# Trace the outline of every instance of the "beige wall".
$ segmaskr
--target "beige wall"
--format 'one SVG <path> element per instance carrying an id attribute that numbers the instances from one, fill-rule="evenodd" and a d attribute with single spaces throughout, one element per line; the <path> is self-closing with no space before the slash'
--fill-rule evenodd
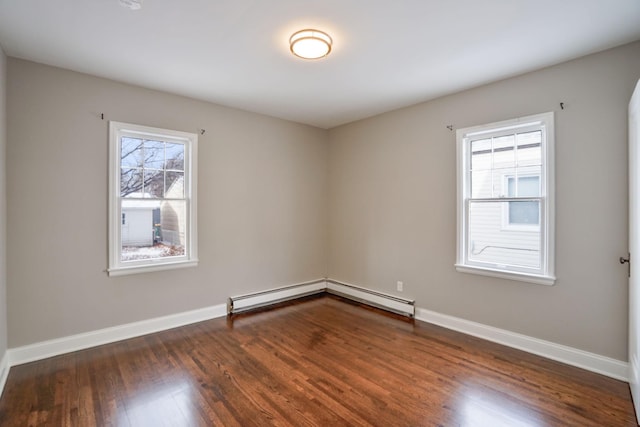
<path id="1" fill-rule="evenodd" d="M 6 268 L 6 209 L 6 149 L 7 127 L 6 112 L 7 58 L 0 47 L 0 359 L 4 356 L 7 349 L 7 305 L 6 296 L 7 290 L 6 281 L 7 277 Z"/>
<path id="2" fill-rule="evenodd" d="M 418 306 L 626 361 L 627 307 L 626 271 L 616 260 L 627 251 L 627 188 L 626 107 L 636 80 L 640 77 L 640 42 L 327 131 L 11 58 L 8 62 L 8 306 L 10 347 L 223 303 L 228 296 L 326 276 L 395 294 L 395 281 L 404 280 L 404 296 L 415 297 Z M 455 272 L 455 134 L 445 126 L 464 127 L 552 110 L 556 111 L 557 227 L 557 285 L 548 287 Z M 111 278 L 104 273 L 107 263 L 107 123 L 108 119 L 190 131 L 206 128 L 199 147 L 199 253 L 201 262 L 198 268 Z"/>
<path id="3" fill-rule="evenodd" d="M 324 130 L 84 75 L 12 58 L 8 60 L 8 281 L 9 347 L 14 347 L 73 334 L 219 304 L 229 296 L 323 277 L 326 271 L 327 134 Z M 194 132 L 203 127 L 207 132 L 199 138 L 198 209 L 200 265 L 196 268 L 109 278 L 104 271 L 107 266 L 107 119 Z"/>
<path id="4" fill-rule="evenodd" d="M 635 82 L 640 76 L 640 42 L 619 48 L 333 129 L 330 133 L 329 172 L 329 277 L 395 294 L 396 280 L 404 281 L 404 296 L 415 298 L 417 306 L 626 361 L 627 357 L 627 285 L 626 268 L 618 264 L 618 257 L 627 253 L 627 107 Z M 550 287 L 460 273 L 454 270 L 456 239 L 456 171 L 455 134 L 445 126 L 464 127 L 556 110 L 556 225 L 556 285 Z"/>

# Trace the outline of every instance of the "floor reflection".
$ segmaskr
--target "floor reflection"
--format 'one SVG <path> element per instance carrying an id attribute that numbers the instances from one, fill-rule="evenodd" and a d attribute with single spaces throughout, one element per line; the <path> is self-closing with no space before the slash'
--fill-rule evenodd
<path id="1" fill-rule="evenodd" d="M 158 384 L 151 389 L 137 390 L 131 392 L 131 396 L 124 401 L 124 407 L 119 407 L 120 410 L 117 415 L 118 425 L 147 426 L 191 426 L 198 425 L 198 420 L 193 416 L 197 411 L 198 402 L 194 402 L 193 393 L 190 383 L 185 380 L 180 380 L 167 384 Z"/>
<path id="2" fill-rule="evenodd" d="M 541 417 L 539 412 L 527 406 L 514 395 L 503 392 L 498 392 L 489 388 L 474 384 L 466 386 L 459 398 L 460 426 L 479 427 L 483 426 L 492 427 L 542 427 L 548 425 Z"/>

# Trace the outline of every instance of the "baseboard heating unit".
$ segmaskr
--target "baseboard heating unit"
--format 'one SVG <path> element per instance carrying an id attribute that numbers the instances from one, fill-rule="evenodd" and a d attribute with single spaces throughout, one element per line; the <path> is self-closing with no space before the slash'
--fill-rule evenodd
<path id="1" fill-rule="evenodd" d="M 414 317 L 415 313 L 415 301 L 356 286 L 338 281 L 328 279 L 326 282 L 327 284 L 326 292 L 332 294 L 379 308 L 409 317 Z"/>
<path id="2" fill-rule="evenodd" d="M 235 314 L 266 307 L 275 304 L 312 295 L 327 293 L 409 317 L 413 318 L 415 314 L 415 301 L 337 281 L 328 279 L 323 279 L 244 295 L 228 298 L 227 314 Z"/>
<path id="3" fill-rule="evenodd" d="M 298 284 L 259 292 L 238 296 L 228 297 L 227 310 L 227 314 L 235 314 L 265 307 L 271 305 L 303 297 L 325 292 L 326 288 L 326 281 L 324 279 L 315 281 Z"/>

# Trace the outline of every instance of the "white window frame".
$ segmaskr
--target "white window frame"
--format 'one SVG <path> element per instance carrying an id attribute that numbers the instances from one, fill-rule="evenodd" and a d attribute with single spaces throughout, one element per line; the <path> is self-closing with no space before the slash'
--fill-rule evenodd
<path id="1" fill-rule="evenodd" d="M 109 125 L 109 266 L 107 270 L 109 276 L 115 276 L 157 271 L 194 266 L 198 265 L 197 246 L 197 146 L 198 138 L 197 134 L 140 125 L 111 121 Z M 185 256 L 179 256 L 122 262 L 121 257 L 122 229 L 122 197 L 120 197 L 121 155 L 121 139 L 125 136 L 185 144 L 184 169 L 184 186 L 186 206 L 186 233 Z"/>
<path id="2" fill-rule="evenodd" d="M 555 143 L 554 120 L 554 112 L 550 112 L 460 129 L 456 131 L 457 143 L 457 252 L 455 268 L 459 272 L 470 273 L 552 286 L 555 282 L 554 268 L 555 264 L 555 233 L 554 148 Z M 522 132 L 528 128 L 542 130 L 542 141 L 541 145 L 542 163 L 540 178 L 541 182 L 541 193 L 539 199 L 541 206 L 539 230 L 541 241 L 541 269 L 501 265 L 494 263 L 470 261 L 467 254 L 469 245 L 468 232 L 469 208 L 471 196 L 470 175 L 470 141 L 472 137 L 485 136 L 495 136 L 516 130 Z M 520 198 L 500 198 L 504 202 Z"/>

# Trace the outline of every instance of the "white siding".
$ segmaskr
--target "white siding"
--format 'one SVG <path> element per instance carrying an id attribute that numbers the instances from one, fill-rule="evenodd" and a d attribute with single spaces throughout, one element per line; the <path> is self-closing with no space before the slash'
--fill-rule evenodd
<path id="1" fill-rule="evenodd" d="M 123 213 L 125 217 L 125 222 L 122 226 L 122 246 L 153 246 L 153 235 L 154 235 L 152 214 L 153 210 L 148 208 L 123 208 Z"/>
<path id="2" fill-rule="evenodd" d="M 185 235 L 186 219 L 186 204 L 184 200 L 164 200 L 161 205 L 161 230 L 163 242 L 172 245 L 185 245 L 186 241 Z M 184 197 L 184 179 L 182 178 L 175 181 L 166 192 L 166 198 L 177 199 Z"/>
<path id="3" fill-rule="evenodd" d="M 508 206 L 508 202 L 493 202 L 491 203 L 472 203 L 469 224 L 469 252 L 468 256 L 470 261 L 489 262 L 508 265 L 514 265 L 530 267 L 540 267 L 540 234 L 538 229 L 532 226 L 532 230 L 522 230 L 507 224 L 506 213 Z"/>

